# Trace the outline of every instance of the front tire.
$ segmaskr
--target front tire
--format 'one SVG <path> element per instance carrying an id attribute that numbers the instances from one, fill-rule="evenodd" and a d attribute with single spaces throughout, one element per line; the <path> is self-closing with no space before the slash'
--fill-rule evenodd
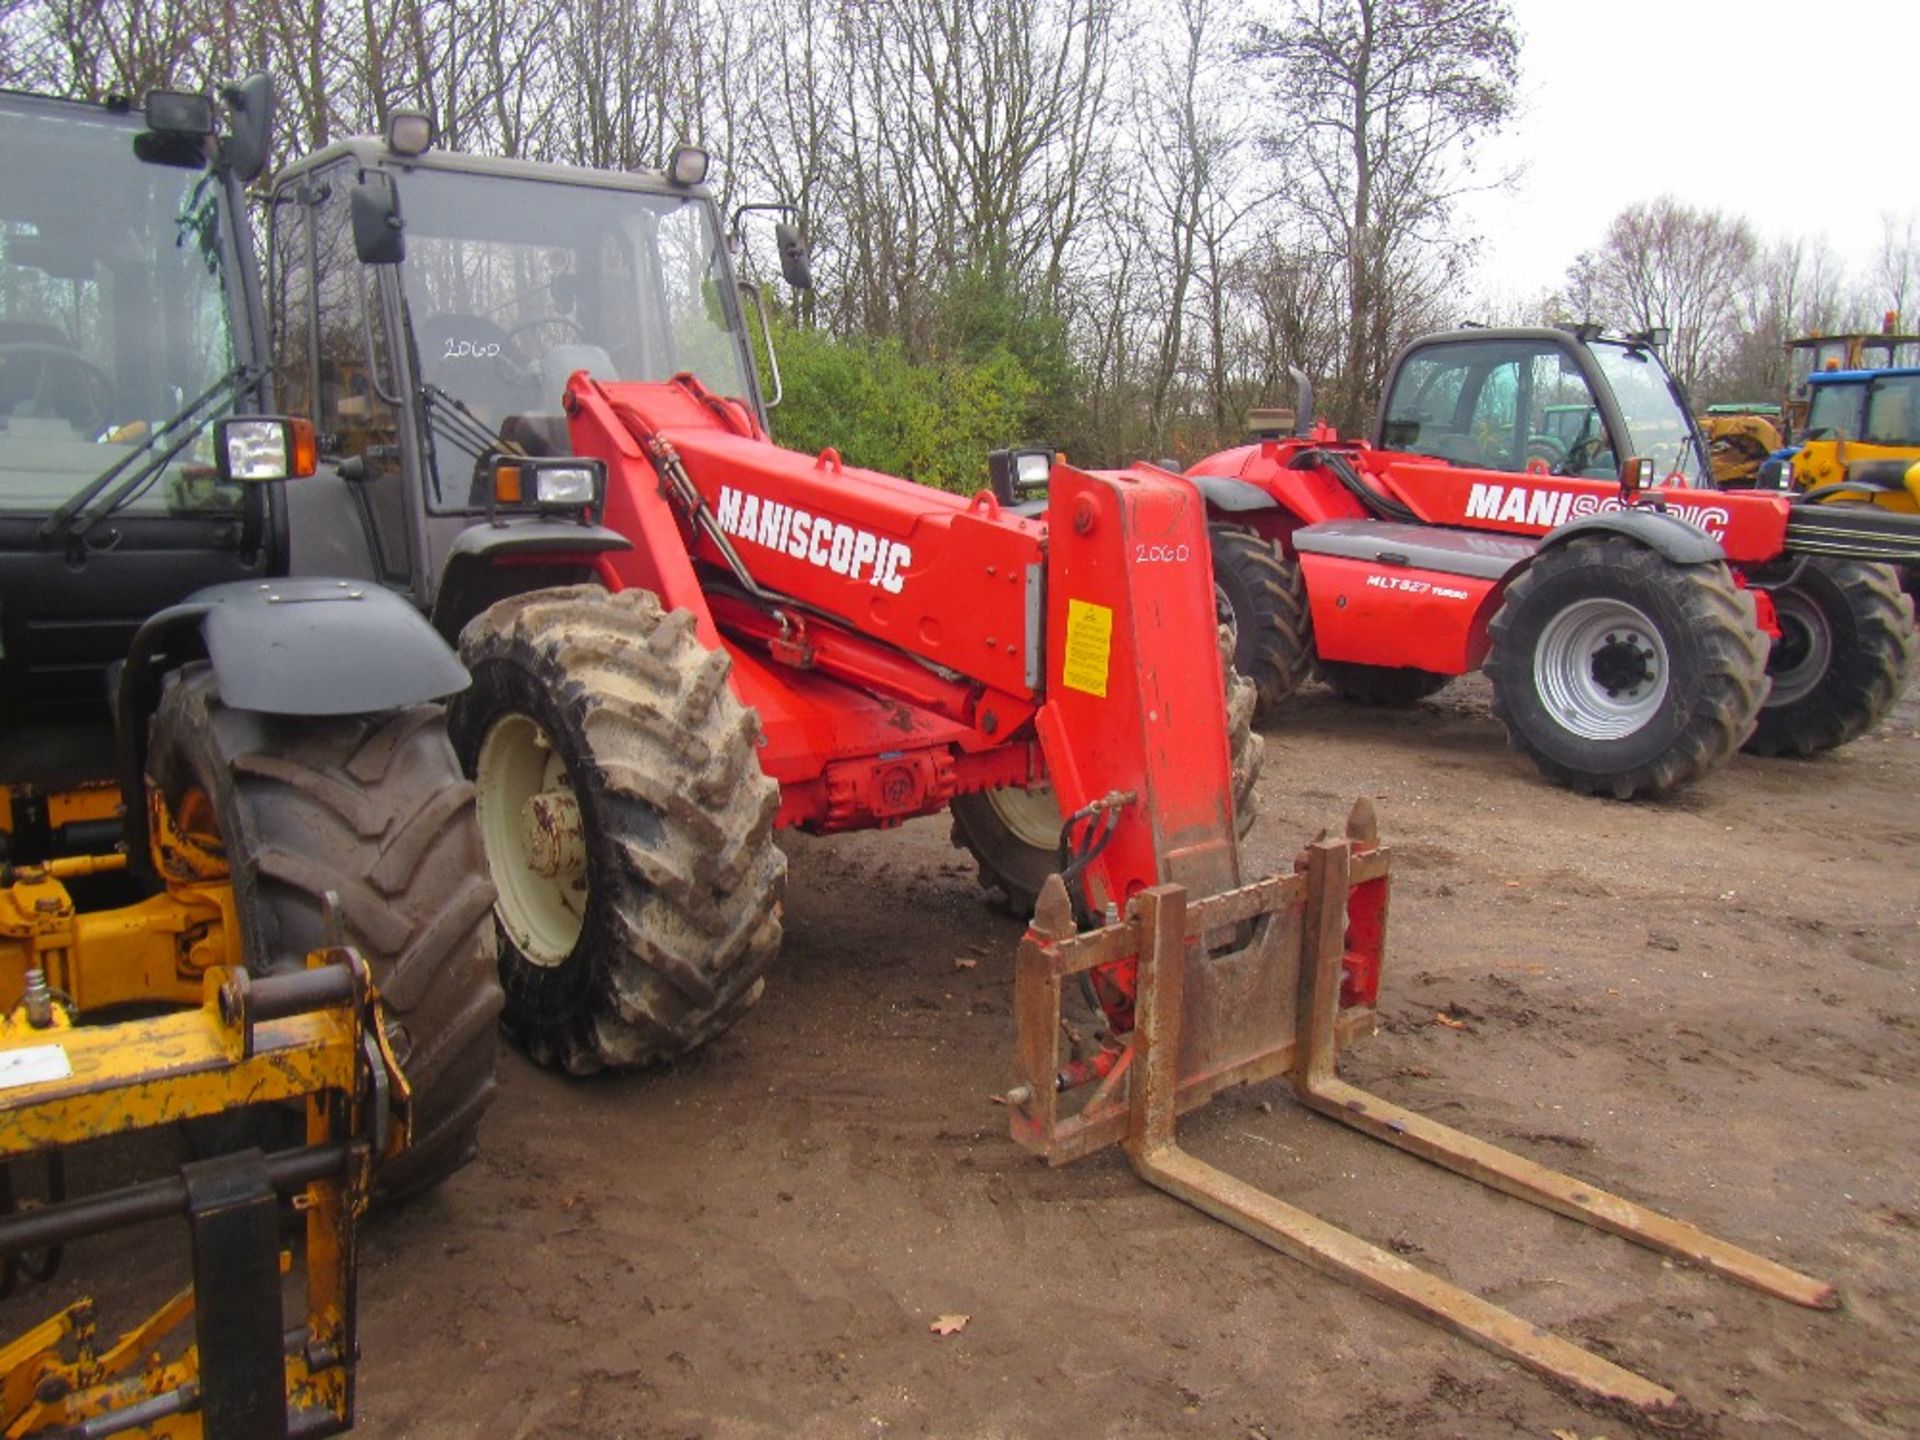
<path id="1" fill-rule="evenodd" d="M 1912 602 L 1902 593 L 1898 573 L 1884 565 L 1823 557 L 1813 557 L 1773 568 L 1780 582 L 1769 587 L 1766 572 L 1754 579 L 1771 593 L 1782 634 L 1772 647 L 1767 666 L 1773 686 L 1745 749 L 1760 755 L 1806 757 L 1847 743 L 1875 727 L 1898 697 L 1917 647 Z"/>
<path id="2" fill-rule="evenodd" d="M 651 593 L 578 586 L 519 595 L 492 606 L 465 627 L 460 648 L 474 683 L 451 707 L 454 744 L 475 782 L 488 864 L 500 894 L 496 909 L 508 1032 L 539 1063 L 578 1074 L 650 1064 L 690 1051 L 732 1024 L 758 1000 L 780 941 L 786 861 L 772 839 L 779 789 L 759 768 L 759 719 L 732 694 L 729 655 L 700 642 L 691 612 L 665 612 Z"/>
<path id="3" fill-rule="evenodd" d="M 1543 552 L 1512 582 L 1489 628 L 1491 648 L 1484 668 L 1493 685 L 1495 710 L 1514 749 L 1529 755 L 1547 778 L 1576 791 L 1626 799 L 1667 794 L 1718 767 L 1751 735 L 1766 691 L 1766 638 L 1754 622 L 1752 600 L 1739 592 L 1724 564 L 1677 565 L 1631 540 L 1583 536 Z"/>
<path id="4" fill-rule="evenodd" d="M 306 954 L 326 943 L 322 897 L 337 893 L 344 938 L 367 959 L 387 1010 L 389 1039 L 413 1092 L 413 1144 L 376 1174 L 376 1193 L 390 1199 L 432 1186 L 473 1157 L 479 1120 L 495 1090 L 496 1019 L 501 1007 L 489 913 L 494 891 L 487 882 L 470 786 L 461 776 L 437 704 L 354 717 L 285 717 L 226 708 L 210 665 L 183 666 L 150 723 L 148 773 L 178 826 L 206 847 L 222 849 L 230 866 L 245 965 L 253 975 L 302 967 Z"/>
<path id="5" fill-rule="evenodd" d="M 1232 667 L 1252 682 L 1256 696 L 1256 719 L 1270 721 L 1310 674 L 1313 658 L 1312 624 L 1304 582 L 1297 562 L 1284 558 L 1270 542 L 1247 530 L 1218 524 L 1208 527 L 1218 619 L 1230 634 Z"/>

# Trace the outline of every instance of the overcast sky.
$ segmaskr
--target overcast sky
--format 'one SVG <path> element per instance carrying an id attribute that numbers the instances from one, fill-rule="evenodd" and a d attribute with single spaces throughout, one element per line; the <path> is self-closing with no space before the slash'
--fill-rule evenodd
<path id="1" fill-rule="evenodd" d="M 1509 0 L 1523 40 L 1520 112 L 1504 135 L 1481 149 L 1488 172 L 1525 166 L 1510 192 L 1469 196 L 1460 215 L 1483 239 L 1479 292 L 1517 300 L 1560 286 L 1575 255 L 1598 246 L 1612 217 L 1631 203 L 1671 193 L 1691 204 L 1748 217 L 1763 240 L 1823 233 L 1854 277 L 1871 264 L 1881 237 L 1881 212 L 1920 216 L 1920 159 L 1912 114 L 1920 87 L 1920 4 L 1913 0 L 1755 0 L 1742 4 L 1696 0 Z"/>

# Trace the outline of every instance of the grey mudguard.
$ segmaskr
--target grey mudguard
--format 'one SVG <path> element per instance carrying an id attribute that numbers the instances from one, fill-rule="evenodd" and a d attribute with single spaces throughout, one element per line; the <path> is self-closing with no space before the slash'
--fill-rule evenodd
<path id="1" fill-rule="evenodd" d="M 223 703 L 232 708 L 287 715 L 332 715 L 377 712 L 443 698 L 466 688 L 471 679 L 447 643 L 407 600 L 370 582 L 304 578 L 228 584 L 199 591 L 173 612 L 200 610 L 202 632 Z"/>
<path id="2" fill-rule="evenodd" d="M 441 571 L 430 618 L 437 631 L 454 641 L 465 623 L 486 606 L 523 587 L 593 580 L 592 561 L 599 554 L 633 549 L 628 537 L 602 526 L 534 518 L 516 518 L 503 523 L 474 525 L 460 532 L 449 547 Z M 514 586 L 502 590 L 498 561 L 509 556 L 544 557 L 562 567 L 577 566 L 580 572 L 567 578 L 551 572 L 536 581 L 532 570 L 514 571 L 520 578 Z"/>
<path id="3" fill-rule="evenodd" d="M 1225 512 L 1242 512 L 1279 509 L 1278 503 L 1266 491 L 1248 482 L 1231 477 L 1200 475 L 1187 475 L 1183 477 L 1199 491 L 1210 507 Z"/>
<path id="4" fill-rule="evenodd" d="M 1578 536 L 1592 534 L 1617 535 L 1637 541 L 1676 565 L 1692 565 L 1725 561 L 1725 553 L 1720 544 L 1701 530 L 1675 516 L 1652 509 L 1636 508 L 1596 513 L 1570 521 L 1548 532 L 1538 543 L 1541 550 L 1561 545 Z"/>
<path id="5" fill-rule="evenodd" d="M 1347 519 L 1300 527 L 1290 537 L 1297 552 L 1355 559 L 1377 564 L 1497 580 L 1529 561 L 1537 551 L 1537 542 L 1529 537 L 1382 521 Z"/>
<path id="6" fill-rule="evenodd" d="M 515 519 L 501 525 L 479 524 L 462 531 L 448 548 L 448 564 L 457 559 L 523 552 L 540 552 L 556 554 L 595 554 L 632 548 L 629 538 L 602 526 L 559 521 Z"/>

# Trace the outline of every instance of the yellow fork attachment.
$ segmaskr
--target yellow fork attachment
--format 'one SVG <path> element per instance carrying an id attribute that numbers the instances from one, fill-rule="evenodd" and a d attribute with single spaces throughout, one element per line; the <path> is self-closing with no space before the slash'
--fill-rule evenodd
<path id="1" fill-rule="evenodd" d="M 193 1283 L 113 1342 L 101 1334 L 92 1300 L 80 1300 L 0 1347 L 0 1435 L 219 1437 L 310 1437 L 342 1433 L 352 1425 L 358 1218 L 367 1204 L 374 1162 L 407 1142 L 407 1090 L 386 1047 L 381 1006 L 363 958 L 348 948 L 326 948 L 308 956 L 309 968 L 253 979 L 239 969 L 208 970 L 201 1008 L 91 1027 L 0 1016 L 0 1163 L 89 1140 L 227 1113 L 255 1103 L 305 1104 L 306 1144 L 265 1155 L 254 1148 L 188 1163 L 175 1173 L 0 1216 L 0 1255 L 47 1254 L 88 1235 L 167 1216 L 185 1216 L 191 1233 Z M 287 1298 L 281 1288 L 292 1263 L 280 1240 L 281 1196 L 290 1196 L 305 1219 L 304 1272 Z M 298 1329 L 287 1331 L 282 1311 L 290 1303 L 304 1312 Z"/>
<path id="2" fill-rule="evenodd" d="M 1337 1078 L 1337 1044 L 1372 1027 L 1372 1010 L 1340 1006 L 1350 895 L 1358 885 L 1386 885 L 1390 855 L 1377 841 L 1370 804 L 1362 800 L 1349 821 L 1347 839 L 1315 841 L 1305 852 L 1303 870 L 1190 903 L 1183 887 L 1167 884 L 1141 893 L 1127 921 L 1075 935 L 1064 891 L 1044 894 L 1018 959 L 1016 1086 L 1008 1093 L 1014 1139 L 1057 1165 L 1121 1140 L 1141 1178 L 1277 1250 L 1590 1395 L 1648 1410 L 1678 1405 L 1676 1392 L 1610 1362 L 1183 1152 L 1175 1137 L 1176 1117 L 1229 1086 L 1286 1074 L 1299 1101 L 1316 1111 L 1495 1189 L 1811 1308 L 1837 1308 L 1834 1288 L 1675 1220 L 1382 1100 Z M 1138 959 L 1136 1029 L 1078 1112 L 1062 1114 L 1059 1042 L 1061 988 L 1066 979 L 1129 956 Z"/>

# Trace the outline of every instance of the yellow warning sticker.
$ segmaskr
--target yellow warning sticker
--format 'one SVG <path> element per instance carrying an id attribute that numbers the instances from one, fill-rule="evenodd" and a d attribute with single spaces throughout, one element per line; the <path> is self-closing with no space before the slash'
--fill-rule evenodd
<path id="1" fill-rule="evenodd" d="M 1075 599 L 1069 599 L 1064 667 L 1062 678 L 1064 686 L 1103 698 L 1107 695 L 1113 624 L 1112 608 Z"/>

